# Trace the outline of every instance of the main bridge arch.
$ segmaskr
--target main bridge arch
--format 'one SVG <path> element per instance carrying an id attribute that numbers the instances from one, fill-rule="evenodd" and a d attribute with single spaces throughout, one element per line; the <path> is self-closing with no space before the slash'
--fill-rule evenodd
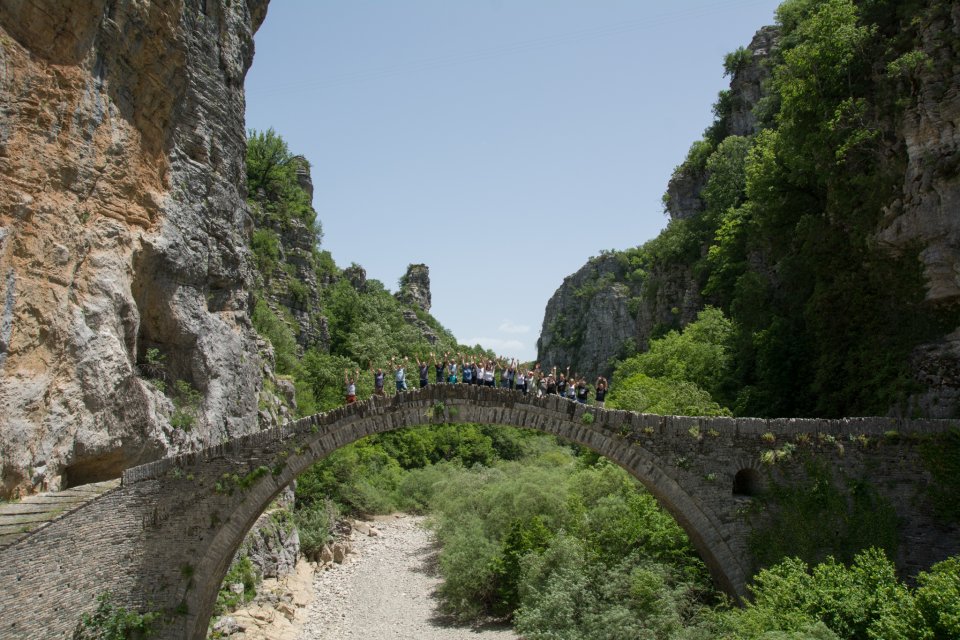
<path id="1" fill-rule="evenodd" d="M 430 423 L 466 422 L 527 428 L 558 436 L 608 457 L 642 483 L 685 530 L 719 586 L 735 597 L 744 595 L 749 568 L 743 523 L 735 514 L 739 502 L 732 494 L 733 477 L 748 461 L 732 443 L 715 442 L 708 452 L 690 430 L 701 426 L 702 419 L 664 417 L 601 409 L 550 396 L 539 398 L 513 391 L 465 385 L 438 385 L 383 398 L 374 398 L 293 422 L 283 428 L 249 436 L 191 455 L 161 461 L 130 470 L 124 476 L 124 486 L 163 481 L 179 499 L 158 517 L 177 521 L 160 524 L 167 540 L 179 540 L 185 560 L 191 559 L 192 585 L 180 584 L 178 605 L 187 612 L 177 637 L 203 638 L 220 583 L 246 533 L 280 491 L 313 464 L 338 449 L 367 436 Z"/>
<path id="2" fill-rule="evenodd" d="M 740 514 L 746 497 L 766 475 L 756 472 L 780 443 L 804 443 L 840 469 L 874 474 L 890 480 L 890 496 L 905 527 L 904 539 L 925 541 L 908 549 L 901 565 L 914 571 L 957 551 L 956 533 L 943 533 L 915 499 L 929 478 L 919 461 L 914 438 L 896 438 L 890 446 L 878 446 L 890 432 L 922 436 L 951 430 L 953 422 L 878 418 L 831 420 L 672 417 L 599 409 L 552 396 L 538 398 L 511 391 L 464 385 L 441 385 L 353 404 L 191 453 L 126 470 L 121 485 L 0 549 L 0 637 L 62 637 L 70 634 L 81 612 L 93 610 L 97 594 L 110 590 L 118 604 L 136 611 L 163 611 L 165 623 L 156 638 L 204 638 L 218 588 L 243 537 L 278 493 L 311 465 L 344 445 L 373 434 L 435 422 L 470 422 L 534 429 L 578 443 L 608 457 L 638 479 L 686 531 L 720 587 L 735 596 L 743 596 L 751 567 L 746 543 L 751 529 Z M 776 464 L 781 469 L 799 468 L 799 463 L 788 459 Z M 909 558 L 916 549 L 933 553 Z M 840 438 L 847 442 L 846 454 L 839 445 Z"/>

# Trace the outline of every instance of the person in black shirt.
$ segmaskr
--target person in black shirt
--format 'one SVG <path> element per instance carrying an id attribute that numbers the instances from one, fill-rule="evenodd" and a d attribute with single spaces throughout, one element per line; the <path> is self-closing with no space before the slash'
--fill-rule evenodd
<path id="1" fill-rule="evenodd" d="M 582 404 L 586 404 L 588 397 L 588 389 L 586 381 L 582 377 L 577 380 L 576 386 L 576 396 L 577 402 Z"/>
<path id="2" fill-rule="evenodd" d="M 429 363 L 425 360 L 421 362 L 417 356 L 416 360 L 418 368 L 420 388 L 426 387 L 429 383 L 428 377 L 429 367 Z"/>
<path id="3" fill-rule="evenodd" d="M 438 360 L 435 354 L 431 352 L 431 356 L 433 359 L 435 370 L 435 384 L 442 384 L 444 380 L 445 360 Z"/>
<path id="4" fill-rule="evenodd" d="M 608 390 L 608 381 L 603 377 L 601 376 L 596 379 L 595 391 L 596 405 L 600 407 L 604 406 L 605 397 Z"/>

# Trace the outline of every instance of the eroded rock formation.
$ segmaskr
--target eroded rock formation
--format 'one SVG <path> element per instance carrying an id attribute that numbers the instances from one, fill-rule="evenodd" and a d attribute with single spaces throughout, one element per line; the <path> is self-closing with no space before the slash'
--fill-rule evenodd
<path id="1" fill-rule="evenodd" d="M 642 278 L 632 278 L 614 256 L 601 256 L 593 259 L 573 275 L 567 277 L 548 302 L 538 345 L 538 359 L 546 366 L 570 366 L 590 378 L 611 373 L 611 360 L 635 348 L 646 349 L 650 339 L 672 328 L 679 328 L 693 321 L 704 304 L 700 286 L 690 265 L 680 262 L 657 264 Z M 773 27 L 764 27 L 758 31 L 745 51 L 743 61 L 730 78 L 730 113 L 727 119 L 727 135 L 748 136 L 756 133 L 758 124 L 753 109 L 763 96 L 763 86 L 771 74 L 766 61 L 777 41 L 779 31 Z M 694 218 L 705 211 L 701 193 L 709 177 L 705 170 L 684 164 L 676 169 L 667 186 L 664 210 L 673 221 Z"/>
<path id="2" fill-rule="evenodd" d="M 431 297 L 429 273 L 429 267 L 424 264 L 410 264 L 400 282 L 400 289 L 397 294 L 397 298 L 404 304 L 415 306 L 425 312 L 429 312 L 431 305 Z"/>
<path id="3" fill-rule="evenodd" d="M 266 0 L 229 1 L 9 0 L 0 3 L 0 347 L 0 496 L 118 476 L 126 466 L 256 429 L 260 374 L 254 335 L 248 319 L 248 214 L 241 192 L 244 181 L 244 76 L 253 56 L 252 34 L 265 16 Z"/>

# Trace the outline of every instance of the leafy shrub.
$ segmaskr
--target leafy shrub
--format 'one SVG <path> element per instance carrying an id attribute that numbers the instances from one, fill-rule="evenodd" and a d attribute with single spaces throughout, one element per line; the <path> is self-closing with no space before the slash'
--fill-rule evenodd
<path id="1" fill-rule="evenodd" d="M 153 633 L 160 617 L 160 613 L 152 612 L 141 614 L 129 611 L 114 604 L 112 594 L 106 591 L 97 597 L 98 605 L 93 614 L 83 614 L 72 636 L 73 640 L 137 640 L 150 637 Z"/>
<path id="2" fill-rule="evenodd" d="M 305 556 L 310 557 L 319 552 L 322 547 L 332 539 L 332 532 L 338 513 L 336 506 L 331 500 L 317 500 L 308 503 L 294 511 L 294 521 L 297 527 L 299 535 L 301 550 Z"/>
<path id="3" fill-rule="evenodd" d="M 730 415 L 730 411 L 712 400 L 709 393 L 690 382 L 677 382 L 659 378 L 652 378 L 644 374 L 637 374 L 628 378 L 619 380 L 612 390 L 607 405 L 612 408 L 665 415 L 711 416 Z"/>
<path id="4" fill-rule="evenodd" d="M 203 396 L 187 381 L 179 379 L 175 382 L 172 392 L 172 399 L 174 406 L 174 411 L 169 419 L 172 427 L 181 429 L 185 431 L 190 431 L 194 425 Z"/>
<path id="5" fill-rule="evenodd" d="M 957 616 L 960 591 L 960 564 L 954 558 L 918 575 L 918 589 L 912 590 L 898 581 L 893 563 L 879 549 L 868 549 L 856 555 L 848 567 L 830 557 L 812 568 L 795 557 L 758 573 L 751 588 L 754 598 L 741 609 L 732 609 L 720 614 L 717 635 L 734 639 L 765 638 L 772 632 L 805 633 L 818 637 L 853 639 L 936 638 L 956 637 L 960 627 Z"/>
<path id="6" fill-rule="evenodd" d="M 267 302 L 262 297 L 256 297 L 251 320 L 256 331 L 270 342 L 273 347 L 276 364 L 276 371 L 280 374 L 292 374 L 298 369 L 297 346 L 295 337 L 290 327 L 271 310 Z"/>
<path id="7" fill-rule="evenodd" d="M 276 233 L 272 229 L 264 228 L 258 228 L 253 231 L 251 238 L 251 248 L 254 255 L 255 264 L 260 273 L 268 280 L 276 268 L 280 259 L 280 243 L 279 238 Z"/>
<path id="8" fill-rule="evenodd" d="M 214 608 L 214 615 L 223 615 L 251 601 L 256 595 L 256 589 L 258 578 L 250 558 L 241 552 L 233 561 L 221 585 Z M 235 584 L 242 584 L 243 589 L 239 594 L 230 587 Z"/>

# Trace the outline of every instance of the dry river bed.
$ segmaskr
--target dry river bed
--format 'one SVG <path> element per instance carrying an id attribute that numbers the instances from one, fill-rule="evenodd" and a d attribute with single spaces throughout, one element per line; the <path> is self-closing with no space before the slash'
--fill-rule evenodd
<path id="1" fill-rule="evenodd" d="M 313 580 L 314 598 L 307 608 L 307 616 L 297 640 L 374 639 L 459 640 L 515 640 L 519 637 L 507 627 L 474 628 L 454 625 L 440 614 L 434 592 L 441 581 L 435 570 L 436 551 L 431 534 L 422 527 L 423 517 L 397 515 L 381 518 L 373 524 L 380 533 L 375 537 L 353 534 L 353 550 L 344 563 L 316 573 Z"/>

